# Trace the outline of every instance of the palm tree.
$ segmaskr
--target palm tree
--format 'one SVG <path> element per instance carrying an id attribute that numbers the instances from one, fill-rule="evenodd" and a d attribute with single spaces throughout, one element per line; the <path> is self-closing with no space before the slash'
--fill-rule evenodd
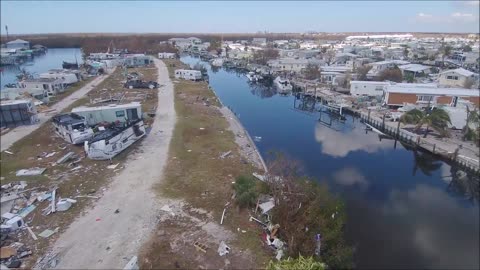
<path id="1" fill-rule="evenodd" d="M 415 129 L 418 130 L 426 125 L 424 136 L 426 139 L 430 127 L 437 132 L 442 136 L 448 135 L 447 127 L 450 122 L 451 125 L 451 120 L 448 112 L 440 108 L 435 108 L 429 111 L 423 111 L 416 109 L 411 110 L 402 115 L 401 120 L 403 123 L 412 124 L 416 125 Z"/>
<path id="2" fill-rule="evenodd" d="M 440 52 L 442 56 L 442 65 L 444 65 L 444 59 L 452 54 L 452 47 L 448 45 L 444 44 L 442 44 L 442 46 L 440 48 Z"/>
<path id="3" fill-rule="evenodd" d="M 467 105 L 467 119 L 465 127 L 463 127 L 463 139 L 466 140 L 472 140 L 477 144 L 479 143 L 479 139 L 480 119 L 480 115 L 479 111 L 475 109 L 471 111 Z"/>

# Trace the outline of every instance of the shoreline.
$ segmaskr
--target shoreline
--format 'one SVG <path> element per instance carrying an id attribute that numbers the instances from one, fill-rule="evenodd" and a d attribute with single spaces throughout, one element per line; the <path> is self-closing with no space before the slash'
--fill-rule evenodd
<path id="1" fill-rule="evenodd" d="M 225 106 L 220 102 L 222 106 L 219 110 L 227 121 L 228 121 L 230 126 L 229 129 L 233 132 L 235 136 L 235 140 L 236 144 L 240 147 L 240 151 L 242 156 L 254 164 L 258 169 L 263 169 L 265 173 L 269 171 L 266 164 L 256 145 L 248 132 L 244 127 L 236 116 L 229 108 Z M 221 100 L 216 96 L 219 101 Z M 254 154 L 253 156 L 250 154 Z"/>

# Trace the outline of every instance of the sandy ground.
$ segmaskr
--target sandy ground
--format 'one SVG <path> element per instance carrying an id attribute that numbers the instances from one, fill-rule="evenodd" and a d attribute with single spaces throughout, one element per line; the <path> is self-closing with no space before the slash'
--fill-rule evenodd
<path id="1" fill-rule="evenodd" d="M 1 151 L 7 150 L 10 147 L 16 142 L 29 134 L 38 128 L 44 123 L 48 121 L 52 117 L 63 110 L 69 106 L 78 99 L 83 97 L 89 92 L 97 85 L 107 78 L 110 75 L 101 75 L 90 82 L 80 89 L 65 98 L 52 106 L 53 111 L 51 111 L 44 113 L 39 113 L 38 116 L 39 122 L 35 124 L 31 125 L 19 126 L 15 128 L 9 132 L 1 136 Z"/>
<path id="2" fill-rule="evenodd" d="M 254 164 L 257 168 L 262 169 L 266 172 L 267 171 L 267 167 L 262 157 L 255 144 L 248 133 L 238 119 L 230 109 L 224 106 L 219 109 L 229 124 L 229 128 L 235 135 L 235 141 L 239 146 L 241 150 L 241 155 L 249 161 Z"/>
<path id="3" fill-rule="evenodd" d="M 114 178 L 101 199 L 99 199 L 93 209 L 88 210 L 84 215 L 76 219 L 68 229 L 59 238 L 49 254 L 58 254 L 56 269 L 122 269 L 133 256 L 137 255 L 139 249 L 143 243 L 147 241 L 156 227 L 160 213 L 161 203 L 151 187 L 161 180 L 168 153 L 169 144 L 176 119 L 174 104 L 173 86 L 169 78 L 166 66 L 160 60 L 154 60 L 159 72 L 158 82 L 164 86 L 159 89 L 158 97 L 159 101 L 156 111 L 155 120 L 150 134 L 140 143 L 138 151 L 127 160 L 124 170 Z M 120 212 L 115 214 L 116 208 Z"/>

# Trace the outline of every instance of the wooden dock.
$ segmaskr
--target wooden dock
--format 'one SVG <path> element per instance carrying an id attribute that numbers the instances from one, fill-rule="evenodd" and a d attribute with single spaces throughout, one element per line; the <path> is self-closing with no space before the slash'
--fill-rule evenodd
<path id="1" fill-rule="evenodd" d="M 441 157 L 454 163 L 462 168 L 473 172 L 480 175 L 480 169 L 479 160 L 472 157 L 465 156 L 460 153 L 461 148 L 457 145 L 453 145 L 450 143 L 445 143 L 429 138 L 423 138 L 423 136 L 413 133 L 401 128 L 399 122 L 392 123 L 371 115 L 367 113 L 351 110 L 353 113 L 358 114 L 363 122 L 368 124 L 397 140 L 408 144 Z"/>

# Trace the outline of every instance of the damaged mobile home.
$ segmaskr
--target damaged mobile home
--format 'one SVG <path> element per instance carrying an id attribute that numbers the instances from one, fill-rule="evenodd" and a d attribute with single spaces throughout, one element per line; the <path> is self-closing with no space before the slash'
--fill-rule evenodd
<path id="1" fill-rule="evenodd" d="M 66 141 L 72 144 L 81 144 L 92 137 L 94 134 L 93 130 L 87 126 L 87 122 L 83 116 L 78 115 L 74 113 L 67 114 L 62 114 L 54 116 L 52 119 L 53 126 L 55 127 L 55 132 Z"/>
<path id="2" fill-rule="evenodd" d="M 146 133 L 143 120 L 138 120 L 136 121 L 129 122 L 122 126 L 113 125 L 106 128 L 101 127 L 99 132 L 94 135 L 94 137 L 84 143 L 84 148 L 87 155 L 90 159 L 99 160 L 106 160 L 111 159 L 144 136 Z"/>

